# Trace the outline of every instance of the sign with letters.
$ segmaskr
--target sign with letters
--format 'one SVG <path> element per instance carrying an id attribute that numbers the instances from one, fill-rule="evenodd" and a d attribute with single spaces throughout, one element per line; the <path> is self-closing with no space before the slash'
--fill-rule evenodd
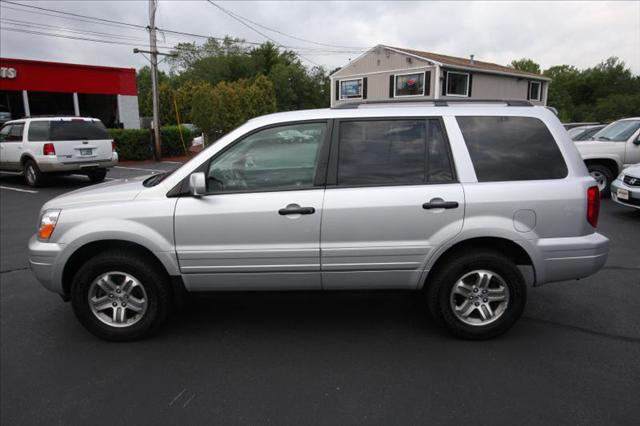
<path id="1" fill-rule="evenodd" d="M 0 67 L 0 78 L 5 79 L 15 79 L 17 76 L 17 72 L 15 68 L 9 67 Z"/>

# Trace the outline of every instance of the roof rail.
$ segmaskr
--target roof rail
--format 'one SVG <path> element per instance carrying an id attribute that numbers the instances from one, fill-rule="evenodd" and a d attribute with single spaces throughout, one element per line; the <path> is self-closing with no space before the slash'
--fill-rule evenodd
<path id="1" fill-rule="evenodd" d="M 444 107 L 454 104 L 476 103 L 480 104 L 485 103 L 493 103 L 506 104 L 507 106 L 530 107 L 534 106 L 529 100 L 505 99 L 428 99 L 417 101 L 414 98 L 409 100 L 388 100 L 351 102 L 337 105 L 332 107 L 332 109 L 355 109 L 365 105 L 392 105 L 415 104 L 411 106 L 418 106 L 432 104 L 433 106 Z"/>

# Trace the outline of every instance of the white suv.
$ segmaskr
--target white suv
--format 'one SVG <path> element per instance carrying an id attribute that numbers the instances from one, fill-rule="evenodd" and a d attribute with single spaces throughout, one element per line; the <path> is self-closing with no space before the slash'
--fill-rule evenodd
<path id="1" fill-rule="evenodd" d="M 69 117 L 49 117 L 47 118 L 31 118 L 9 121 L 0 128 L 0 171 L 24 175 L 28 184 L 35 187 L 43 184 L 48 173 L 66 174 L 77 173 L 86 174 L 93 183 L 104 181 L 108 169 L 117 163 L 118 159 L 114 144 L 101 120 L 93 118 Z"/>

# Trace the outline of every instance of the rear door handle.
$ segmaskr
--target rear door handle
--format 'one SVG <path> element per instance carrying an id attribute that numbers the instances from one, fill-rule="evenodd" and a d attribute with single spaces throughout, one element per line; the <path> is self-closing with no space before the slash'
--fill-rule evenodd
<path id="1" fill-rule="evenodd" d="M 288 215 L 299 214 L 304 215 L 311 214 L 315 213 L 315 208 L 311 207 L 293 207 L 287 206 L 287 207 L 279 210 L 278 213 L 281 215 Z"/>
<path id="2" fill-rule="evenodd" d="M 455 201 L 430 201 L 432 202 L 427 202 L 422 205 L 423 209 L 440 209 L 438 208 L 447 209 L 452 209 L 457 208 L 459 207 L 459 203 Z"/>

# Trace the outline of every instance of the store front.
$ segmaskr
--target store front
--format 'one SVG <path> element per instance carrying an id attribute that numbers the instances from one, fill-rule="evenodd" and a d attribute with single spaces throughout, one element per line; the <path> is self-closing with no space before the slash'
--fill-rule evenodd
<path id="1" fill-rule="evenodd" d="M 82 116 L 99 118 L 107 127 L 140 128 L 135 69 L 72 64 L 16 59 L 0 58 L 0 112 L 4 112 L 3 116 L 13 119 L 32 116 L 51 115 Z"/>

